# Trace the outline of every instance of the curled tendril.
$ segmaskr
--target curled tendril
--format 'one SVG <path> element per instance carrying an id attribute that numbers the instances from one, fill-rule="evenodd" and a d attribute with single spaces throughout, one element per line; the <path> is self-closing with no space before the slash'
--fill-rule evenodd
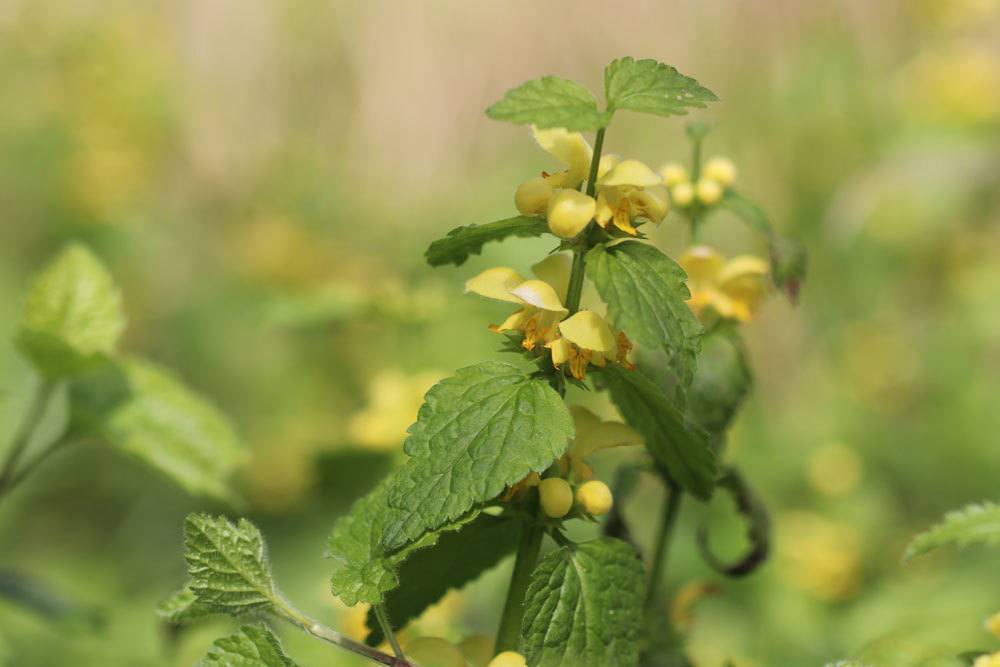
<path id="1" fill-rule="evenodd" d="M 739 472 L 734 467 L 727 467 L 717 486 L 729 493 L 736 504 L 738 513 L 747 521 L 747 536 L 750 542 L 750 547 L 741 557 L 731 562 L 727 562 L 719 558 L 712 552 L 709 542 L 709 531 L 707 525 L 703 523 L 698 529 L 698 545 L 703 558 L 709 566 L 721 573 L 731 577 L 743 577 L 753 572 L 765 562 L 770 552 L 771 524 L 767 509 Z"/>

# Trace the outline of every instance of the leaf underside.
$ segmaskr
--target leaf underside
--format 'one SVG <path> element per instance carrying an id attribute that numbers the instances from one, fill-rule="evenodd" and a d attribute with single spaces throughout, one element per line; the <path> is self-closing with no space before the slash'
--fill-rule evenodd
<path id="1" fill-rule="evenodd" d="M 535 216 L 518 216 L 480 225 L 460 226 L 450 231 L 446 236 L 431 243 L 425 254 L 426 261 L 432 266 L 440 266 L 450 264 L 460 266 L 472 255 L 480 254 L 485 243 L 499 241 L 512 237 L 536 237 L 548 232 L 548 226 L 543 218 Z"/>

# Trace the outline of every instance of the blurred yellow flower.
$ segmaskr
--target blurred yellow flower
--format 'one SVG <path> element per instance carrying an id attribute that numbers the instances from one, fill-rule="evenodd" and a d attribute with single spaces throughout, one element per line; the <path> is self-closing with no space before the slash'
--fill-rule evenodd
<path id="1" fill-rule="evenodd" d="M 1000 639 L 1000 612 L 997 612 L 985 620 L 984 626 L 988 632 L 989 632 L 996 638 Z"/>
<path id="2" fill-rule="evenodd" d="M 812 487 L 824 495 L 833 496 L 841 496 L 846 495 L 856 490 L 860 482 L 862 473 L 862 463 L 860 458 L 854 450 L 846 445 L 839 443 L 831 443 L 819 447 L 811 456 L 808 462 L 808 478 Z"/>
<path id="3" fill-rule="evenodd" d="M 992 654 L 978 657 L 973 663 L 972 667 L 1000 667 L 1000 651 Z"/>
<path id="4" fill-rule="evenodd" d="M 692 294 L 688 302 L 694 312 L 700 315 L 709 306 L 723 318 L 749 322 L 767 291 L 770 268 L 766 260 L 748 255 L 741 255 L 726 261 L 724 257 L 708 246 L 695 246 L 684 252 L 679 263 L 688 275 L 688 286 Z"/>
<path id="5" fill-rule="evenodd" d="M 596 452 L 610 448 L 636 445 L 641 446 L 645 441 L 639 433 L 624 423 L 616 421 L 604 421 L 584 406 L 574 405 L 569 408 L 574 421 L 575 433 L 574 440 L 564 458 L 568 466 L 573 472 L 577 481 L 586 480 L 592 478 L 592 471 L 587 461 Z"/>
<path id="6" fill-rule="evenodd" d="M 861 574 L 861 560 L 860 535 L 857 528 L 850 524 L 834 522 L 812 512 L 796 511 L 779 516 L 777 523 L 778 545 L 777 554 L 782 563 L 779 570 L 793 585 L 822 600 L 829 601 L 840 601 L 851 597 L 857 592 Z"/>
<path id="7" fill-rule="evenodd" d="M 686 633 L 694 626 L 694 608 L 698 602 L 709 596 L 718 594 L 721 590 L 718 585 L 708 582 L 696 581 L 683 585 L 673 599 L 671 606 L 671 623 L 679 632 Z"/>
<path id="8" fill-rule="evenodd" d="M 443 377 L 443 373 L 432 370 L 424 371 L 411 376 L 395 370 L 380 371 L 371 379 L 368 389 L 368 405 L 352 417 L 348 425 L 350 443 L 374 450 L 385 451 L 401 450 L 401 444 L 405 440 L 407 429 L 415 421 L 425 393 L 434 384 Z"/>

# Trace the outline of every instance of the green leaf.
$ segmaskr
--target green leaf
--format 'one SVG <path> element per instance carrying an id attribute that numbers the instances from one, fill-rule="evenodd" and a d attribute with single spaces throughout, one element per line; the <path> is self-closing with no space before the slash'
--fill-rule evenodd
<path id="1" fill-rule="evenodd" d="M 510 237 L 537 237 L 549 231 L 545 219 L 535 216 L 518 216 L 481 225 L 460 226 L 452 230 L 443 238 L 436 240 L 430 245 L 425 254 L 426 261 L 432 266 L 440 266 L 450 264 L 460 266 L 468 259 L 469 255 L 480 253 L 485 242 L 500 241 Z"/>
<path id="2" fill-rule="evenodd" d="M 569 80 L 553 76 L 545 77 L 529 81 L 507 92 L 504 98 L 487 109 L 487 116 L 495 120 L 507 121 L 519 124 L 533 124 L 541 128 L 561 127 L 573 131 L 595 130 L 605 127 L 610 119 L 609 114 L 598 111 L 595 99 L 591 92 L 579 84 Z"/>
<path id="3" fill-rule="evenodd" d="M 608 667 L 634 667 L 638 664 L 643 622 L 643 601 L 645 597 L 644 569 L 635 551 L 624 542 L 609 537 L 577 545 L 563 547 L 547 555 L 533 570 L 526 596 L 522 635 L 523 651 L 531 667 L 577 667 L 582 665 Z"/>
<path id="4" fill-rule="evenodd" d="M 492 361 L 464 368 L 429 390 L 415 424 L 410 427 L 404 450 L 411 457 L 393 478 L 388 491 L 388 506 L 393 515 L 381 540 L 385 549 L 395 549 L 415 540 L 423 533 L 456 520 L 479 503 L 492 499 L 531 472 L 541 472 L 565 451 L 574 431 L 572 419 L 561 397 L 543 380 L 526 375 L 517 365 Z"/>
<path id="5" fill-rule="evenodd" d="M 716 476 L 716 457 L 708 443 L 707 433 L 698 427 L 686 425 L 682 414 L 653 381 L 636 371 L 630 371 L 615 365 L 609 365 L 600 371 L 610 392 L 611 397 L 628 424 L 644 435 L 647 448 L 658 463 L 665 467 L 672 480 L 697 497 L 705 499 L 711 496 Z"/>
<path id="6" fill-rule="evenodd" d="M 185 555 L 191 580 L 189 586 L 199 604 L 212 611 L 237 615 L 271 609 L 279 599 L 271 573 L 263 539 L 257 527 L 244 518 L 234 524 L 224 517 L 215 517 L 204 514 L 189 514 L 185 522 Z"/>
<path id="7" fill-rule="evenodd" d="M 296 663 L 287 656 L 278 640 L 269 629 L 263 626 L 254 626 L 244 625 L 237 633 L 215 641 L 205 658 L 199 662 L 199 667 L 296 667 Z"/>
<path id="8" fill-rule="evenodd" d="M 39 273 L 28 293 L 16 338 L 20 348 L 42 374 L 50 378 L 72 375 L 98 364 L 114 352 L 125 325 L 120 293 L 106 267 L 85 246 L 74 244 L 66 248 L 45 268 Z"/>
<path id="9" fill-rule="evenodd" d="M 72 385 L 70 394 L 73 413 L 73 428 L 82 433 L 95 435 L 165 474 L 190 493 L 228 500 L 235 498 L 227 480 L 245 458 L 245 452 L 231 424 L 213 405 L 191 390 L 165 369 L 139 359 L 127 358 L 115 362 L 90 375 L 81 378 Z"/>
<path id="10" fill-rule="evenodd" d="M 572 418 L 558 394 L 544 381 L 530 377 L 515 365 L 501 362 L 487 362 L 459 370 L 456 375 L 435 385 L 428 393 L 404 448 L 411 458 L 367 496 L 358 501 L 348 515 L 337 521 L 329 542 L 328 555 L 338 563 L 331 580 L 332 591 L 347 605 L 382 602 L 384 594 L 400 584 L 395 569 L 415 550 L 433 545 L 443 532 L 454 530 L 475 518 L 475 507 L 491 499 L 532 471 L 541 472 L 564 452 L 573 434 Z"/>
<path id="11" fill-rule="evenodd" d="M 717 101 L 716 95 L 693 79 L 680 73 L 674 68 L 651 59 L 635 60 L 629 56 L 612 61 L 605 69 L 604 79 L 608 111 L 612 113 L 617 110 L 624 109 L 663 116 L 684 115 L 691 108 L 704 108 L 707 102 Z"/>
<path id="12" fill-rule="evenodd" d="M 384 604 L 394 629 L 402 629 L 411 620 L 417 617 L 428 607 L 436 603 L 451 589 L 460 588 L 497 564 L 514 550 L 517 543 L 521 522 L 513 517 L 483 514 L 458 531 L 444 534 L 433 547 L 418 551 L 405 561 L 397 572 L 402 585 L 386 595 Z M 367 624 L 369 631 L 366 643 L 375 646 L 382 642 L 384 637 L 374 612 L 369 610 Z"/>
<path id="13" fill-rule="evenodd" d="M 612 246 L 597 245 L 587 255 L 587 271 L 602 299 L 608 304 L 608 315 L 615 327 L 625 331 L 629 337 L 648 347 L 666 349 L 671 369 L 683 386 L 690 384 L 697 366 L 703 328 L 685 302 L 691 296 L 686 284 L 687 276 L 683 269 L 655 247 L 636 241 L 626 241 Z"/>
<path id="14" fill-rule="evenodd" d="M 156 612 L 159 617 L 172 624 L 185 624 L 216 614 L 211 608 L 199 602 L 195 593 L 189 586 L 185 586 L 157 605 Z"/>
<path id="15" fill-rule="evenodd" d="M 916 537 L 907 548 L 902 560 L 906 561 L 943 546 L 955 546 L 962 547 L 974 544 L 995 545 L 1000 544 L 1000 506 L 992 501 L 969 505 L 964 508 L 947 513 L 942 522 Z"/>
<path id="16" fill-rule="evenodd" d="M 725 432 L 751 388 L 753 381 L 740 334 L 735 327 L 721 325 L 704 337 L 702 344 L 702 351 L 694 379 L 687 393 L 687 410 L 693 421 L 714 436 L 719 436 Z"/>

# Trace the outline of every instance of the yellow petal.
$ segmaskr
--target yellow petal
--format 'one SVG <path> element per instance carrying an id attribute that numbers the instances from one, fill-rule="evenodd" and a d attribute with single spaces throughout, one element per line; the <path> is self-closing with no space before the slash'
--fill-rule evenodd
<path id="1" fill-rule="evenodd" d="M 608 200 L 607 193 L 602 189 L 598 195 L 595 213 L 595 220 L 600 226 L 606 228 L 609 222 L 613 217 L 614 211 Z"/>
<path id="2" fill-rule="evenodd" d="M 729 316 L 745 321 L 750 319 L 754 314 L 767 291 L 768 285 L 769 264 L 761 258 L 750 256 L 740 256 L 732 259 L 724 267 L 718 277 L 720 291 L 732 301 L 733 308 Z"/>
<path id="3" fill-rule="evenodd" d="M 653 187 L 633 193 L 632 199 L 635 204 L 637 217 L 643 217 L 654 223 L 660 223 L 665 217 L 669 209 L 669 203 L 665 189 L 661 187 Z"/>
<path id="4" fill-rule="evenodd" d="M 573 238 L 582 232 L 593 218 L 596 210 L 596 203 L 593 198 L 576 190 L 560 189 L 555 192 L 548 205 L 547 218 L 550 230 L 555 234 L 563 238 Z"/>
<path id="5" fill-rule="evenodd" d="M 621 160 L 620 156 L 613 154 L 607 154 L 602 156 L 599 162 L 597 177 L 599 182 L 613 168 L 619 164 Z"/>
<path id="6" fill-rule="evenodd" d="M 608 421 L 602 421 L 594 414 L 581 406 L 573 406 L 569 408 L 573 417 L 576 431 L 574 442 L 570 450 L 570 456 L 573 461 L 583 461 L 595 452 L 607 448 L 636 445 L 642 445 L 644 441 L 641 435 L 629 426 L 620 422 Z"/>
<path id="7" fill-rule="evenodd" d="M 564 314 L 568 311 L 564 308 L 560 299 L 552 286 L 541 280 L 534 279 L 523 282 L 510 291 L 512 295 L 522 302 L 542 310 Z"/>
<path id="8" fill-rule="evenodd" d="M 608 187 L 622 186 L 643 187 L 650 187 L 661 184 L 661 178 L 646 165 L 638 160 L 631 159 L 620 162 L 609 171 L 601 181 L 600 185 Z"/>
<path id="9" fill-rule="evenodd" d="M 702 176 L 717 182 L 724 187 L 728 187 L 734 183 L 736 175 L 736 169 L 734 163 L 727 158 L 721 157 L 714 157 L 706 162 L 702 171 Z"/>
<path id="10" fill-rule="evenodd" d="M 516 271 L 507 267 L 495 267 L 486 270 L 468 280 L 465 284 L 465 291 L 474 293 L 488 298 L 515 303 L 521 303 L 520 299 L 511 295 L 511 290 L 524 282 L 524 278 Z"/>
<path id="11" fill-rule="evenodd" d="M 553 365 L 559 366 L 572 358 L 573 348 L 571 343 L 564 338 L 557 338 L 546 345 L 551 351 Z"/>
<path id="12" fill-rule="evenodd" d="M 495 332 L 501 332 L 511 330 L 522 330 L 532 316 L 537 313 L 537 309 L 528 306 L 513 313 L 509 316 L 499 325 L 491 325 L 490 329 Z"/>
<path id="13" fill-rule="evenodd" d="M 716 203 L 721 199 L 723 192 L 722 186 L 717 181 L 706 178 L 701 178 L 696 185 L 696 193 L 698 198 L 703 204 L 712 205 Z"/>
<path id="14" fill-rule="evenodd" d="M 688 275 L 688 286 L 693 291 L 709 285 L 715 284 L 725 263 L 724 259 L 719 253 L 709 246 L 700 245 L 689 249 L 679 258 L 679 263 Z"/>
<path id="15" fill-rule="evenodd" d="M 688 182 L 689 178 L 686 168 L 678 163 L 668 163 L 660 167 L 659 172 L 663 182 L 666 186 L 671 187 L 679 184 Z"/>
<path id="16" fill-rule="evenodd" d="M 572 265 L 572 257 L 566 253 L 556 253 L 549 256 L 532 267 L 532 272 L 540 279 L 552 286 L 561 300 L 565 300 L 568 289 Z"/>
<path id="17" fill-rule="evenodd" d="M 536 177 L 520 184 L 515 193 L 515 204 L 518 211 L 524 215 L 535 215 L 542 214 L 546 209 L 553 190 L 552 185 L 544 177 Z"/>
<path id="18" fill-rule="evenodd" d="M 562 128 L 540 129 L 532 125 L 533 135 L 539 146 L 559 160 L 568 167 L 567 171 L 558 176 L 565 177 L 565 182 L 552 184 L 558 187 L 577 187 L 588 175 L 593 152 L 589 144 L 579 132 L 569 132 Z"/>
<path id="19" fill-rule="evenodd" d="M 688 206 L 694 201 L 694 188 L 690 183 L 684 182 L 676 185 L 671 188 L 670 193 L 671 199 L 674 204 L 683 208 Z"/>
<path id="20" fill-rule="evenodd" d="M 559 331 L 564 337 L 577 346 L 583 349 L 609 353 L 613 353 L 617 349 L 614 335 L 610 327 L 604 319 L 592 311 L 584 310 L 575 314 L 571 317 L 559 323 Z"/>

